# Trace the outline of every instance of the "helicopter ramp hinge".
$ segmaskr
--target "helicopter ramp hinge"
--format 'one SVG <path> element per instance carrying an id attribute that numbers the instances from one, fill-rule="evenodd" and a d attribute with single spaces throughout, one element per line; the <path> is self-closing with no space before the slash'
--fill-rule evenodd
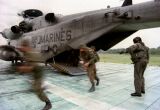
<path id="1" fill-rule="evenodd" d="M 80 67 L 76 67 L 70 66 L 66 64 L 54 63 L 50 63 L 51 66 L 59 72 L 62 73 L 74 76 L 82 75 L 86 74 L 86 70 L 85 72 L 84 69 Z"/>

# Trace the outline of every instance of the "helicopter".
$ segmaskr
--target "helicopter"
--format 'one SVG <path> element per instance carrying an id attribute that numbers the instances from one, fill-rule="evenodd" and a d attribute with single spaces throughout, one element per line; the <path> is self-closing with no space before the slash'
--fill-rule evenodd
<path id="1" fill-rule="evenodd" d="M 160 0 L 156 0 L 143 3 L 136 4 L 132 4 L 132 0 L 124 0 L 122 6 L 112 8 L 108 7 L 105 9 L 103 9 L 92 11 L 63 16 L 58 14 L 52 13 L 43 14 L 40 10 L 35 9 L 31 9 L 25 10 L 18 14 L 25 19 L 18 24 L 19 25 L 15 25 L 10 28 L 3 30 L 1 33 L 4 38 L 8 39 L 8 45 L 0 46 L 0 59 L 13 62 L 18 59 L 21 55 L 16 48 L 18 48 L 23 40 L 27 39 L 32 47 L 42 55 L 43 57 L 40 62 L 44 63 L 49 62 L 49 64 L 61 72 L 67 73 L 71 75 L 78 75 L 83 74 L 83 69 L 79 67 L 79 45 L 85 44 L 90 47 L 90 46 L 94 46 L 97 52 L 99 49 L 106 50 L 112 47 L 132 34 L 141 29 L 145 29 L 149 28 L 158 27 L 160 26 Z"/>

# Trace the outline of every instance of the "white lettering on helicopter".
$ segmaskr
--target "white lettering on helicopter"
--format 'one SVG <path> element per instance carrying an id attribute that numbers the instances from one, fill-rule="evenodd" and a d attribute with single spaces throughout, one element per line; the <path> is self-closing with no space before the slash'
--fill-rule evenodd
<path id="1" fill-rule="evenodd" d="M 43 35 L 40 35 L 32 37 L 32 44 L 35 44 L 33 45 L 38 44 L 46 43 L 55 42 L 60 42 L 67 41 L 71 40 L 72 36 L 72 31 L 70 30 L 64 30 L 62 27 L 61 30 L 56 32 L 51 33 L 47 33 Z"/>
<path id="2" fill-rule="evenodd" d="M 57 48 L 59 47 L 55 44 L 51 45 L 53 46 L 49 46 L 46 44 L 42 45 L 41 46 L 41 50 L 39 50 L 43 53 L 51 51 L 55 54 L 57 53 Z"/>

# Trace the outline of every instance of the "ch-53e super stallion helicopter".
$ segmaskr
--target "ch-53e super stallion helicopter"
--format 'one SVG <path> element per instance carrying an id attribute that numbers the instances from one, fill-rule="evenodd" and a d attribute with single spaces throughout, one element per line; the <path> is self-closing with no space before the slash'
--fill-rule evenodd
<path id="1" fill-rule="evenodd" d="M 79 46 L 82 44 L 86 44 L 89 46 L 95 46 L 96 50 L 102 49 L 106 50 L 113 46 L 127 37 L 140 29 L 151 28 L 160 26 L 160 0 L 156 0 L 144 3 L 137 4 L 133 5 L 131 0 L 125 0 L 121 7 L 110 8 L 87 12 L 64 16 L 60 16 L 53 13 L 49 13 L 44 16 L 42 12 L 38 10 L 31 9 L 23 11 L 20 15 L 25 19 L 17 25 L 13 26 L 9 29 L 6 29 L 1 33 L 4 38 L 8 39 L 8 45 L 4 45 L 0 47 L 0 58 L 7 61 L 14 61 L 18 56 L 16 48 L 20 45 L 21 41 L 25 39 L 29 40 L 32 47 L 40 53 L 43 57 L 43 62 L 53 62 L 55 63 L 50 63 L 52 66 L 60 71 L 68 73 L 72 75 L 79 75 L 80 69 L 78 69 L 79 55 Z"/>

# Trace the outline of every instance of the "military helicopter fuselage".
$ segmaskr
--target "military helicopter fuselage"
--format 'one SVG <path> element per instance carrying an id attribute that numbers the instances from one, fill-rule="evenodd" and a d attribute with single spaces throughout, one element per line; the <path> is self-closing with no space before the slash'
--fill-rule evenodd
<path id="1" fill-rule="evenodd" d="M 141 29 L 145 29 L 149 28 L 158 27 L 160 26 L 160 0 L 152 1 L 133 5 L 127 2 L 128 3 L 120 7 L 110 8 L 87 12 L 69 15 L 65 16 L 57 15 L 53 13 L 48 13 L 48 14 L 32 18 L 29 17 L 19 24 L 19 26 L 14 26 L 10 29 L 7 29 L 2 32 L 2 35 L 7 38 L 10 45 L 15 47 L 15 48 L 20 46 L 21 41 L 25 39 L 29 40 L 32 47 L 44 56 L 44 62 L 54 57 L 56 62 L 68 62 L 68 63 L 76 61 L 78 62 L 78 49 L 81 44 L 86 44 L 89 46 L 95 46 L 96 50 L 102 49 L 106 50 L 110 48 L 130 35 L 137 31 Z M 76 59 L 75 61 L 74 56 L 77 55 Z M 68 59 L 72 59 L 72 61 L 68 61 Z M 133 1 L 131 0 L 124 0 L 127 1 Z M 72 56 L 73 52 L 75 54 Z"/>

